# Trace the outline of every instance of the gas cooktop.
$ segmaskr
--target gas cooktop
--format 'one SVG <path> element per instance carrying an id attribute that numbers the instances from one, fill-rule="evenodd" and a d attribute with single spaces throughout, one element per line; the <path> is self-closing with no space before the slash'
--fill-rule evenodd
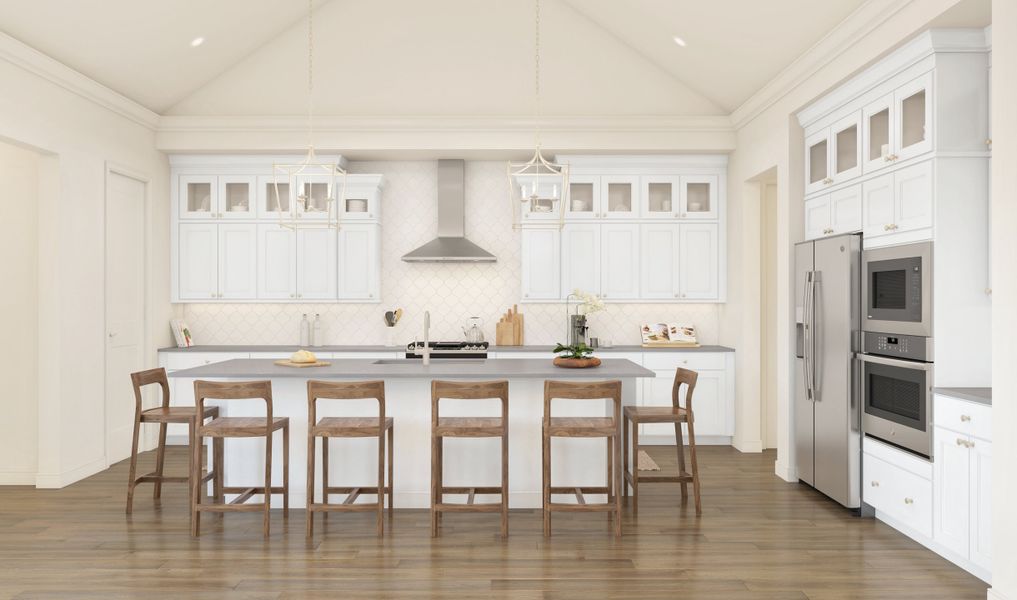
<path id="1" fill-rule="evenodd" d="M 487 358 L 489 343 L 485 342 L 446 341 L 428 342 L 431 359 L 458 358 L 473 358 L 482 359 Z M 424 343 L 415 341 L 407 345 L 406 358 L 411 359 L 420 359 Z"/>

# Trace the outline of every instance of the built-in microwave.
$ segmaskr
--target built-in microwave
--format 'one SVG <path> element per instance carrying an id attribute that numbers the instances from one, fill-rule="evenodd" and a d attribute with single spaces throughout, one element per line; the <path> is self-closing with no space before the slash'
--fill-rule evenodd
<path id="1" fill-rule="evenodd" d="M 897 246 L 865 250 L 863 254 L 863 270 L 862 291 L 864 302 L 863 331 L 932 337 L 932 241 Z"/>

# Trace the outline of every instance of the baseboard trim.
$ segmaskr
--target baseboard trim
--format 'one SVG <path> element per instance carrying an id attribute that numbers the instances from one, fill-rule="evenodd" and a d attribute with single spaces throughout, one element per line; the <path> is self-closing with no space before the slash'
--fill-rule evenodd
<path id="1" fill-rule="evenodd" d="M 33 471 L 0 471 L 0 486 L 33 486 L 36 482 L 36 473 Z"/>
<path id="2" fill-rule="evenodd" d="M 993 588 L 989 588 L 987 591 L 987 600 L 1010 600 L 1001 593 L 997 591 Z"/>
<path id="3" fill-rule="evenodd" d="M 103 458 L 85 464 L 72 470 L 60 473 L 38 473 L 35 477 L 35 487 L 45 489 L 60 489 L 102 471 L 108 466 Z"/>
<path id="4" fill-rule="evenodd" d="M 781 479 L 790 483 L 797 483 L 798 481 L 796 470 L 788 464 L 778 460 L 774 462 L 775 467 L 774 472 Z"/>
<path id="5" fill-rule="evenodd" d="M 739 440 L 735 438 L 732 444 L 734 448 L 743 453 L 761 453 L 763 450 L 763 443 L 761 439 L 757 440 Z"/>

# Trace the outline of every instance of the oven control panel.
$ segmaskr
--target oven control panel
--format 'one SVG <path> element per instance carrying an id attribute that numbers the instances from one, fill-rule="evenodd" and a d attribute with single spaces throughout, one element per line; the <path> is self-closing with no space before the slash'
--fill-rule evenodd
<path id="1" fill-rule="evenodd" d="M 865 353 L 914 360 L 931 362 L 933 359 L 931 338 L 920 336 L 868 332 L 864 332 L 863 347 Z"/>

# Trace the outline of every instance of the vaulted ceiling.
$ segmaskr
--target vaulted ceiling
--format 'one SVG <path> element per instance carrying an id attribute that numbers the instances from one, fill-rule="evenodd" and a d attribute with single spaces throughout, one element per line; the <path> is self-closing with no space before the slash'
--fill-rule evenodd
<path id="1" fill-rule="evenodd" d="M 861 5 L 865 0 L 624 0 L 543 0 L 544 112 L 549 115 L 727 115 Z M 159 113 L 181 115 L 294 115 L 305 111 L 306 3 L 294 0 L 101 0 L 6 0 L 0 4 L 0 30 Z M 337 115 L 530 115 L 533 110 L 533 2 L 520 0 L 316 0 L 316 112 Z M 204 36 L 205 44 L 192 49 L 190 41 Z M 682 48 L 672 40 L 677 34 L 688 44 Z"/>

